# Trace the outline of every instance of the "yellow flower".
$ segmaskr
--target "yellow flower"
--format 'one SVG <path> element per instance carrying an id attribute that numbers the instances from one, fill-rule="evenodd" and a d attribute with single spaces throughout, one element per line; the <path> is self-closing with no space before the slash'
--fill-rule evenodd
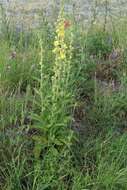
<path id="1" fill-rule="evenodd" d="M 63 38 L 64 38 L 65 34 L 65 32 L 63 28 L 60 28 L 59 32 L 58 33 L 58 37 Z"/>
<path id="2" fill-rule="evenodd" d="M 65 34 L 64 21 L 65 20 L 60 20 L 60 21 L 57 27 L 56 32 L 59 38 L 64 38 Z"/>
<path id="3" fill-rule="evenodd" d="M 57 39 L 55 42 L 54 40 L 54 45 L 55 47 L 59 46 L 59 41 Z"/>
<path id="4" fill-rule="evenodd" d="M 64 50 L 61 50 L 60 52 L 60 56 L 61 60 L 64 60 L 66 58 L 66 54 Z"/>
<path id="5" fill-rule="evenodd" d="M 65 19 L 63 18 L 59 18 L 57 23 L 56 30 L 56 35 L 54 43 L 54 48 L 53 52 L 56 56 L 56 60 L 62 60 L 60 61 L 66 60 L 66 53 L 68 48 L 66 43 L 65 40 Z M 58 64 L 60 63 L 57 63 L 57 61 L 56 62 L 56 64 Z"/>

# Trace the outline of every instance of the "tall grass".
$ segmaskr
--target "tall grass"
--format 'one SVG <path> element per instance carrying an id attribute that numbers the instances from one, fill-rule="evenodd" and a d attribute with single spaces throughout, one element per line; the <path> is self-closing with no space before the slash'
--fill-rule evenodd
<path id="1" fill-rule="evenodd" d="M 108 25 L 107 15 L 105 15 L 105 23 L 95 23 L 96 15 L 93 24 L 85 29 L 82 24 L 74 22 L 76 20 L 65 13 L 62 6 L 56 24 L 52 24 L 45 18 L 42 19 L 42 27 L 32 30 L 28 33 L 22 32 L 17 34 L 7 21 L 3 12 L 3 19 L 2 32 L 0 35 L 0 40 L 1 44 L 0 49 L 0 190 L 52 190 L 56 189 L 61 190 L 81 190 L 85 189 L 94 190 L 127 190 L 127 185 L 126 179 L 127 177 L 127 132 L 126 134 L 127 126 L 126 118 L 127 114 L 126 87 L 127 78 L 126 73 L 126 34 L 127 30 L 125 17 L 117 21 L 112 20 L 112 24 Z M 3 35 L 5 30 L 9 32 Z"/>

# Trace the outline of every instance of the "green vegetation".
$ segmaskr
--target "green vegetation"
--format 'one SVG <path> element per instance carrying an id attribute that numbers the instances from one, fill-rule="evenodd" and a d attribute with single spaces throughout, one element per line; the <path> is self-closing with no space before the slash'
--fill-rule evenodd
<path id="1" fill-rule="evenodd" d="M 62 9 L 55 24 L 49 24 L 46 18 L 42 18 L 42 26 L 37 29 L 31 29 L 30 33 L 21 32 L 17 33 L 6 18 L 2 11 L 2 21 L 0 37 L 0 136 L 0 190 L 127 190 L 127 71 L 127 60 L 126 37 L 127 29 L 126 18 L 119 19 L 108 26 L 108 23 L 98 24 L 93 23 L 86 30 L 82 25 L 76 23 L 70 15 L 66 15 Z"/>

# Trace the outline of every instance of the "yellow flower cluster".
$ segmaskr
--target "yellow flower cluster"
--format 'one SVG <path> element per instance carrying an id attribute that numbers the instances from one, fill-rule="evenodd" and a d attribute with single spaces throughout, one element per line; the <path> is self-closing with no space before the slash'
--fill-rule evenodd
<path id="1" fill-rule="evenodd" d="M 63 60 L 67 59 L 66 58 L 66 52 L 67 46 L 65 42 L 65 32 L 64 21 L 66 21 L 62 18 L 58 19 L 58 22 L 56 28 L 56 37 L 54 43 L 54 47 L 55 47 L 53 51 L 55 53 L 56 57 L 56 59 Z"/>
<path id="2" fill-rule="evenodd" d="M 72 29 L 70 26 L 70 22 L 64 18 L 64 12 L 61 11 L 58 18 L 56 26 L 56 34 L 54 42 L 54 49 L 53 51 L 55 55 L 55 61 L 53 67 L 54 74 L 52 77 L 52 102 L 56 102 L 57 102 L 57 98 L 58 100 L 62 95 L 62 97 L 66 96 L 66 89 L 68 85 L 70 77 L 71 67 L 72 51 L 73 49 L 72 44 L 73 38 L 72 40 L 73 34 Z M 66 29 L 69 28 L 68 30 Z M 55 107 L 55 103 L 54 104 Z"/>

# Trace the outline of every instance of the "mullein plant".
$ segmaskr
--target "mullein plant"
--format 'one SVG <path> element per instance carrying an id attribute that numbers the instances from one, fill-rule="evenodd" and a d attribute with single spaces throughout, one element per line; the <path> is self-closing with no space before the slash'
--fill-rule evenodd
<path id="1" fill-rule="evenodd" d="M 71 86 L 73 79 L 72 68 L 73 70 L 72 63 L 73 42 L 73 35 L 72 26 L 70 22 L 70 21 L 65 19 L 63 10 L 61 10 L 60 14 L 57 21 L 56 30 L 56 35 L 54 43 L 54 48 L 53 52 L 55 55 L 55 61 L 53 67 L 53 71 L 54 75 L 52 77 L 52 92 L 51 103 L 52 101 L 51 110 L 51 116 L 52 126 L 50 132 L 50 136 L 54 138 L 53 141 L 57 140 L 57 142 L 65 143 L 65 144 L 69 141 L 65 138 L 70 136 L 64 134 L 64 133 L 68 132 L 68 125 L 71 120 L 71 118 L 69 112 L 69 106 L 71 106 L 73 101 L 73 86 Z"/>
<path id="2" fill-rule="evenodd" d="M 47 67 L 44 61 L 45 51 L 43 42 L 40 38 L 40 56 L 41 54 L 40 63 L 40 77 L 39 81 L 40 85 L 39 91 L 37 88 L 35 93 L 40 97 L 36 99 L 37 103 L 40 107 L 40 113 L 32 116 L 35 121 L 33 128 L 36 128 L 38 132 L 36 136 L 35 134 L 33 137 L 35 143 L 34 150 L 34 156 L 37 163 L 35 166 L 38 171 L 40 164 L 40 156 L 43 150 L 49 150 L 46 148 L 50 147 L 54 148 L 58 151 L 65 150 L 65 146 L 69 150 L 72 140 L 73 136 L 74 136 L 70 126 L 72 121 L 71 112 L 73 106 L 74 94 L 73 84 L 74 78 L 72 61 L 73 45 L 73 27 L 71 21 L 65 19 L 63 8 L 60 12 L 56 25 L 56 32 L 53 51 L 54 57 L 54 61 L 52 65 L 52 69 L 47 72 Z"/>

